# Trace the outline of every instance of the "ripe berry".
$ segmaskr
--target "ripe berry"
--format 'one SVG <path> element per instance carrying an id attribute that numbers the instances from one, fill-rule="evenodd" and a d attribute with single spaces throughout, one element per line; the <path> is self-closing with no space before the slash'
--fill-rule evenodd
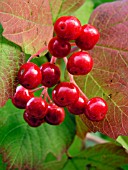
<path id="1" fill-rule="evenodd" d="M 44 119 L 40 119 L 33 117 L 30 115 L 25 111 L 23 115 L 25 121 L 27 122 L 29 126 L 33 127 L 37 127 L 41 125 L 44 121 Z"/>
<path id="2" fill-rule="evenodd" d="M 80 96 L 76 102 L 68 106 L 67 108 L 69 112 L 76 115 L 83 114 L 85 111 L 86 104 L 87 102 L 84 96 Z"/>
<path id="3" fill-rule="evenodd" d="M 107 104 L 105 100 L 99 97 L 95 97 L 91 99 L 87 102 L 85 113 L 85 114 L 89 120 L 94 121 L 102 121 L 100 120 L 104 119 L 105 116 L 108 110 L 108 108 Z"/>
<path id="4" fill-rule="evenodd" d="M 57 125 L 61 124 L 64 120 L 65 116 L 65 112 L 63 108 L 56 106 L 58 105 L 53 104 L 49 104 L 47 113 L 44 119 L 45 119 L 46 122 L 52 125 Z"/>
<path id="5" fill-rule="evenodd" d="M 97 42 L 98 42 L 100 35 L 97 29 L 91 25 L 89 24 L 85 24 L 87 25 L 82 26 L 81 34 L 80 35 L 76 40 L 76 42 L 75 40 L 77 46 L 83 50 L 88 50 L 92 49 Z"/>
<path id="6" fill-rule="evenodd" d="M 71 55 L 68 60 L 67 65 L 67 69 L 70 74 L 75 75 L 84 75 L 88 74 L 91 70 L 93 66 L 93 62 L 92 58 L 89 54 L 88 52 L 80 51 L 81 52 L 76 52 Z"/>
<path id="7" fill-rule="evenodd" d="M 56 65 L 49 63 L 45 63 L 43 64 L 42 64 L 40 68 L 42 75 L 42 84 L 47 87 L 51 87 L 55 85 L 59 82 L 60 78 L 60 71 L 59 67 L 56 66 Z"/>
<path id="8" fill-rule="evenodd" d="M 62 82 L 58 84 L 54 89 L 52 93 L 52 97 L 55 104 L 61 107 L 64 107 L 69 105 L 73 103 L 78 100 L 79 96 L 79 91 L 77 87 L 72 83 L 66 82 Z"/>
<path id="9" fill-rule="evenodd" d="M 33 93 L 31 92 L 27 89 L 22 86 L 18 86 L 16 89 L 16 91 L 13 97 L 12 98 L 12 102 L 16 107 L 21 109 L 25 109 L 27 102 L 33 97 L 34 97 Z"/>
<path id="10" fill-rule="evenodd" d="M 40 69 L 36 64 L 29 62 L 30 63 L 26 63 L 21 66 L 19 71 L 18 73 L 18 77 L 19 83 L 23 86 L 28 89 L 32 89 L 37 87 L 41 82 L 42 77 Z"/>
<path id="11" fill-rule="evenodd" d="M 65 41 L 57 37 L 55 37 L 51 39 L 48 45 L 48 49 L 49 51 L 53 56 L 58 58 L 62 58 L 66 56 L 70 53 L 71 46 L 69 42 L 67 41 Z"/>
<path id="12" fill-rule="evenodd" d="M 28 115 L 39 119 L 43 119 L 44 117 L 47 113 L 48 105 L 45 100 L 44 100 L 40 97 L 35 97 L 31 98 L 28 102 L 26 106 L 26 111 Z"/>
<path id="13" fill-rule="evenodd" d="M 76 17 L 72 16 L 63 16 L 61 17 L 56 21 L 54 26 L 54 30 L 58 37 L 63 38 L 61 39 L 74 40 L 80 35 L 81 31 L 81 24 L 80 22 Z"/>

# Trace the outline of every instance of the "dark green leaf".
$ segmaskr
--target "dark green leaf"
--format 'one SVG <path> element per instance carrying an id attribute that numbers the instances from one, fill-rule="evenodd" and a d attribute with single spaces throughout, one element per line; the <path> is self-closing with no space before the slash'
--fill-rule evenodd
<path id="1" fill-rule="evenodd" d="M 63 170 L 69 170 L 67 169 L 76 170 L 85 170 L 83 169 L 90 170 L 116 170 L 121 169 L 120 167 L 128 163 L 128 156 L 124 149 L 122 147 L 114 145 L 115 144 L 108 143 L 107 144 L 103 144 L 97 145 L 93 147 L 89 148 L 82 152 L 78 155 L 77 156 L 70 159 L 66 162 L 64 168 L 63 166 Z"/>

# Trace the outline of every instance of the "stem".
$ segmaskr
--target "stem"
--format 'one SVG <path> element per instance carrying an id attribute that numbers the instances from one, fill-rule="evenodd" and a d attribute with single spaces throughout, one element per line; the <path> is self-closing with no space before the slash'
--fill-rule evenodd
<path id="1" fill-rule="evenodd" d="M 79 50 L 77 46 L 74 46 L 71 50 L 70 52 L 72 53 Z"/>
<path id="2" fill-rule="evenodd" d="M 55 64 L 57 59 L 56 57 L 52 56 L 50 62 L 51 64 Z"/>
<path id="3" fill-rule="evenodd" d="M 49 95 L 47 89 L 48 91 L 48 87 L 44 87 L 44 89 L 41 94 L 41 97 L 44 97 L 45 101 L 47 98 L 49 102 L 52 103 L 52 101 Z"/>
<path id="4" fill-rule="evenodd" d="M 27 62 L 29 62 L 34 58 L 40 55 L 40 53 L 41 53 L 48 49 L 48 47 L 46 46 L 42 48 L 36 53 L 31 56 L 30 57 Z"/>
<path id="5" fill-rule="evenodd" d="M 75 85 L 79 90 L 82 96 L 84 96 L 87 102 L 89 100 L 85 94 L 84 93 L 79 87 L 76 83 L 74 79 L 73 75 L 71 75 L 68 71 L 68 73 L 70 80 L 71 83 L 75 84 Z M 67 65 L 68 60 L 65 56 L 63 59 L 66 65 Z"/>
<path id="6" fill-rule="evenodd" d="M 31 91 L 31 92 L 35 92 L 39 90 L 44 88 L 44 86 L 42 86 L 37 88 L 36 88 L 32 90 Z"/>

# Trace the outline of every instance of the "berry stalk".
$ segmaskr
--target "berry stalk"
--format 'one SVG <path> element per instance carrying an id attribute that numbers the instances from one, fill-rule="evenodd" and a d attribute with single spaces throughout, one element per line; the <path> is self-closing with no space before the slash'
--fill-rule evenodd
<path id="1" fill-rule="evenodd" d="M 74 79 L 73 75 L 68 72 L 69 78 L 71 83 L 73 83 L 79 90 L 82 96 L 84 96 L 87 102 L 89 100 L 85 94 L 84 93 L 79 87 L 76 83 Z M 66 57 L 63 58 L 63 59 L 66 65 L 67 65 L 67 61 L 68 61 Z"/>

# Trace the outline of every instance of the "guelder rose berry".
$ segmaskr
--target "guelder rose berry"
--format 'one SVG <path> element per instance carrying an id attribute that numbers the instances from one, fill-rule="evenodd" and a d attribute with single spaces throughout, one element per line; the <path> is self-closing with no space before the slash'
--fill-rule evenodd
<path id="1" fill-rule="evenodd" d="M 86 104 L 87 102 L 84 96 L 79 96 L 78 100 L 74 103 L 71 105 L 67 106 L 68 111 L 73 114 L 75 115 L 79 115 L 84 113 L 85 111 Z"/>
<path id="2" fill-rule="evenodd" d="M 71 46 L 69 42 L 67 41 L 65 41 L 57 37 L 55 37 L 51 39 L 48 45 L 49 52 L 55 57 L 58 58 L 62 58 L 66 56 L 70 53 Z"/>
<path id="3" fill-rule="evenodd" d="M 23 86 L 28 89 L 32 89 L 37 87 L 41 82 L 42 77 L 40 69 L 36 64 L 30 62 L 23 64 L 20 68 L 20 69 L 18 73 L 18 77 L 19 83 Z"/>
<path id="4" fill-rule="evenodd" d="M 49 63 L 45 63 L 43 64 L 42 64 L 40 68 L 42 75 L 42 84 L 47 87 L 51 87 L 57 84 L 60 80 L 60 71 L 59 67 L 53 64 Z"/>
<path id="5" fill-rule="evenodd" d="M 52 93 L 52 98 L 55 104 L 61 107 L 64 107 L 74 103 L 74 102 L 78 100 L 79 96 L 79 89 L 72 83 L 66 82 L 62 82 L 58 84 L 54 89 Z"/>
<path id="6" fill-rule="evenodd" d="M 99 121 L 103 120 L 106 114 L 107 114 L 108 108 L 107 104 L 105 100 L 99 97 L 95 97 L 91 99 L 87 102 L 86 107 L 85 114 L 88 119 L 92 121 Z"/>
<path id="7" fill-rule="evenodd" d="M 48 105 L 45 100 L 44 100 L 40 97 L 34 97 L 32 98 L 28 101 L 28 102 L 26 106 L 26 111 L 28 115 L 39 119 L 43 119 L 47 113 Z"/>
<path id="8" fill-rule="evenodd" d="M 44 119 L 39 119 L 30 115 L 25 111 L 23 115 L 24 120 L 28 123 L 29 126 L 33 127 L 37 127 L 41 125 L 43 122 L 44 124 Z"/>
<path id="9" fill-rule="evenodd" d="M 53 125 L 57 125 L 61 124 L 64 120 L 65 116 L 65 112 L 63 108 L 56 106 L 58 105 L 53 104 L 49 104 L 48 106 L 48 110 L 46 116 L 45 117 L 45 121 L 50 124 Z"/>
<path id="10" fill-rule="evenodd" d="M 74 40 L 80 35 L 81 31 L 81 24 L 80 22 L 76 17 L 72 16 L 64 16 L 60 17 L 55 23 L 54 26 L 54 30 L 58 37 L 60 37 L 62 39 L 70 40 Z"/>
<path id="11" fill-rule="evenodd" d="M 83 50 L 88 50 L 92 49 L 97 42 L 98 42 L 100 35 L 97 29 L 93 26 L 89 24 L 85 24 L 87 25 L 82 26 L 81 34 L 80 35 L 76 40 L 76 42 L 75 40 L 77 46 Z"/>
<path id="12" fill-rule="evenodd" d="M 76 52 L 71 55 L 68 60 L 67 65 L 67 69 L 70 74 L 75 75 L 85 75 L 89 73 L 92 69 L 93 65 L 93 61 L 92 58 L 88 52 L 80 51 L 81 52 Z"/>
<path id="13" fill-rule="evenodd" d="M 13 97 L 12 98 L 12 102 L 16 107 L 21 109 L 25 109 L 27 102 L 33 97 L 34 97 L 33 93 L 31 92 L 27 89 L 22 86 L 18 86 L 16 89 L 16 91 Z"/>

